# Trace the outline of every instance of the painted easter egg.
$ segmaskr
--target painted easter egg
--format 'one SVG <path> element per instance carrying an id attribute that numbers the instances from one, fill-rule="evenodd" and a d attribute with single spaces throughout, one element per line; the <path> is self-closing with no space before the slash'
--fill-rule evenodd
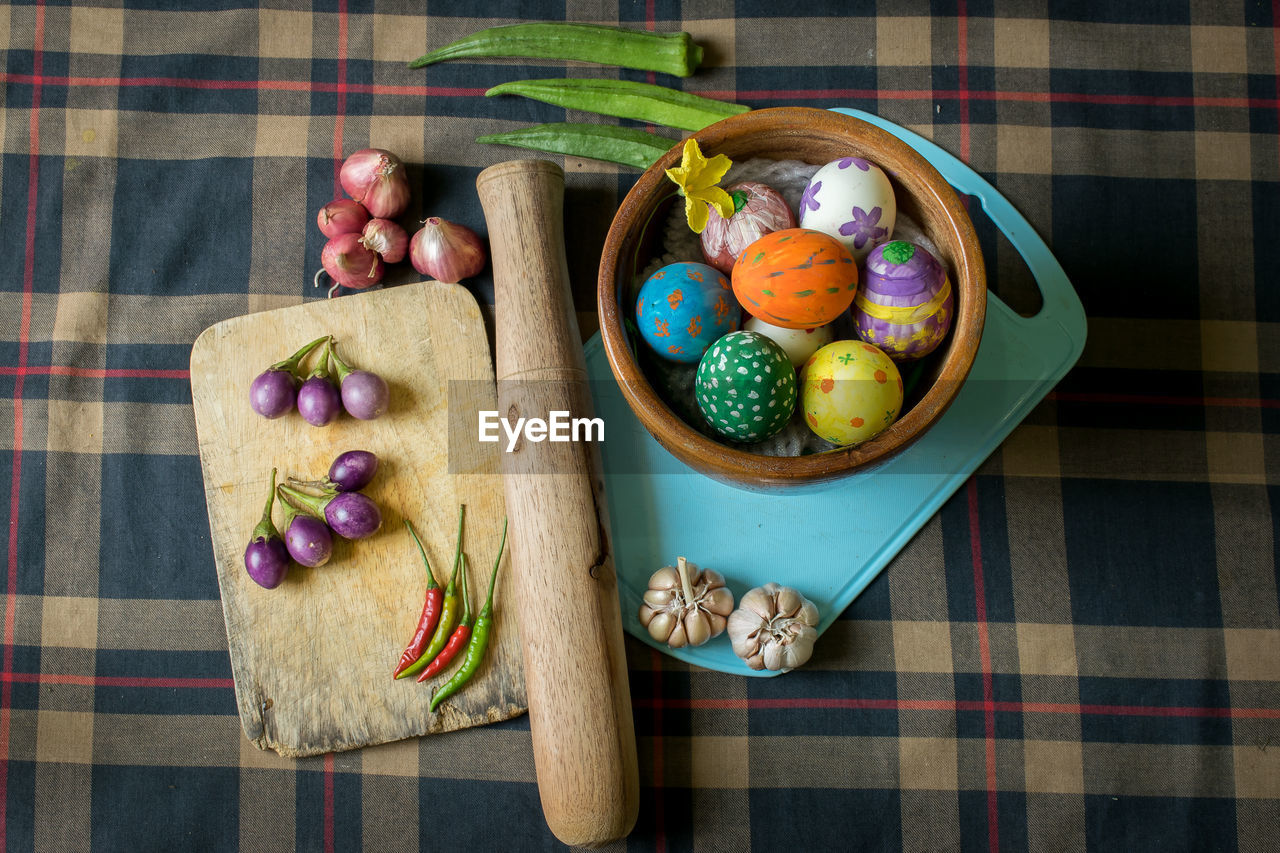
<path id="1" fill-rule="evenodd" d="M 711 344 L 727 332 L 738 328 L 741 315 L 739 307 L 732 296 L 728 277 L 706 264 L 691 262 L 679 262 L 664 266 L 649 276 L 641 287 L 636 304 L 636 324 L 644 340 L 654 352 L 668 360 L 689 364 L 696 363 Z"/>
<path id="2" fill-rule="evenodd" d="M 899 370 L 891 359 L 876 346 L 860 341 L 845 340 L 832 343 L 818 350 L 805 364 L 800 374 L 801 398 L 805 422 L 816 435 L 831 443 L 842 446 L 860 443 L 876 436 L 896 420 L 902 405 L 903 387 Z"/>
<path id="3" fill-rule="evenodd" d="M 891 238 L 896 220 L 896 200 L 890 180 L 878 166 L 862 158 L 846 157 L 828 163 L 812 175 L 803 193 L 799 210 L 799 225 L 833 235 L 850 251 L 859 263 L 877 246 Z"/>
<path id="4" fill-rule="evenodd" d="M 708 222 L 700 236 L 701 251 L 706 262 L 727 274 L 731 273 L 734 264 L 739 253 L 762 235 L 797 226 L 794 214 L 784 198 L 776 191 L 764 184 L 747 181 L 725 188 L 734 202 L 735 212 L 729 219 L 722 218 L 713 206 L 710 210 Z"/>
<path id="5" fill-rule="evenodd" d="M 796 329 L 815 328 L 831 322 L 847 309 L 853 301 L 858 281 L 857 265 L 849 251 L 831 236 L 809 229 L 795 228 L 774 232 L 758 239 L 740 253 L 732 271 L 732 289 L 739 302 L 750 314 L 777 326 Z"/>
<path id="6" fill-rule="evenodd" d="M 879 347 L 894 360 L 901 362 L 917 359 L 929 354 L 940 344 L 950 328 L 954 311 L 954 302 L 951 285 L 943 267 L 927 249 L 910 242 L 898 240 L 880 245 L 868 255 L 863 285 L 855 297 L 853 317 L 860 338 Z"/>
<path id="7" fill-rule="evenodd" d="M 722 436 L 740 442 L 759 441 L 780 431 L 790 419 L 797 400 L 797 381 L 795 371 L 781 346 L 761 334 L 747 331 L 733 331 L 714 342 L 701 359 L 695 377 L 695 396 L 699 408 L 709 425 Z"/>
<path id="8" fill-rule="evenodd" d="M 793 366 L 798 369 L 810 356 L 820 348 L 833 340 L 833 333 L 830 325 L 807 329 L 791 329 L 774 325 L 755 317 L 749 317 L 743 326 L 744 329 L 762 334 L 778 343 L 787 354 Z"/>

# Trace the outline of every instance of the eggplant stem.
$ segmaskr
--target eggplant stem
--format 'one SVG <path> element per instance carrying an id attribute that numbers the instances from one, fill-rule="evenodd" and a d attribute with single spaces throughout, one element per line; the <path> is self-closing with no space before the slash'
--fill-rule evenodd
<path id="1" fill-rule="evenodd" d="M 337 377 L 340 385 L 349 374 L 353 372 L 352 368 L 339 357 L 337 350 L 337 340 L 332 340 L 329 351 L 329 357 L 333 367 L 332 371 Z"/>
<path id="2" fill-rule="evenodd" d="M 329 366 L 329 360 L 334 338 L 330 335 L 324 339 L 324 343 L 319 355 L 313 368 L 307 376 L 307 378 L 322 377 L 328 380 L 331 376 L 331 372 Z"/>
<path id="3" fill-rule="evenodd" d="M 270 490 L 262 516 L 252 535 L 251 539 L 255 540 L 259 538 L 268 539 L 274 534 L 278 535 L 272 519 L 272 510 L 276 494 L 276 483 L 277 469 L 273 467 L 271 471 Z"/>
<path id="4" fill-rule="evenodd" d="M 270 489 L 263 513 L 263 518 L 269 520 L 271 515 L 271 511 L 274 503 L 276 482 L 277 472 L 277 468 L 272 467 L 270 478 Z"/>
<path id="5" fill-rule="evenodd" d="M 325 336 L 312 341 L 305 345 L 289 357 L 271 366 L 271 369 L 282 370 L 286 370 L 292 373 L 296 376 L 299 364 L 320 344 L 332 336 Z"/>
<path id="6" fill-rule="evenodd" d="M 323 521 L 325 520 L 324 510 L 332 497 L 324 495 L 313 495 L 282 484 L 276 489 L 285 499 L 285 503 L 293 503 L 295 507 Z"/>
<path id="7" fill-rule="evenodd" d="M 285 482 L 296 487 L 303 487 L 320 490 L 325 496 L 337 490 L 331 487 L 331 482 L 327 484 L 325 480 L 301 480 L 290 475 Z"/>

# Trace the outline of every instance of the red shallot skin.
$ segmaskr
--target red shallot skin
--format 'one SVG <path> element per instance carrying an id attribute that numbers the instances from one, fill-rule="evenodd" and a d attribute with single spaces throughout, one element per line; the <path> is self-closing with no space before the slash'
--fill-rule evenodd
<path id="1" fill-rule="evenodd" d="M 742 192 L 747 197 L 740 207 L 735 196 L 736 212 L 726 221 L 712 206 L 706 227 L 701 234 L 701 249 L 707 263 L 726 274 L 731 274 L 735 262 L 741 251 L 760 237 L 773 232 L 796 227 L 796 219 L 785 199 L 776 191 L 761 183 L 747 181 L 729 187 L 725 190 L 733 197 Z"/>
<path id="2" fill-rule="evenodd" d="M 376 148 L 369 148 L 354 152 L 344 161 L 339 174 L 339 180 L 345 192 L 363 205 L 374 218 L 393 219 L 405 210 L 409 202 L 410 192 L 406 169 L 402 161 L 392 152 Z"/>
<path id="3" fill-rule="evenodd" d="M 408 252 L 409 236 L 403 227 L 388 219 L 376 218 L 370 220 L 364 227 L 361 237 L 361 244 L 378 254 L 385 263 L 397 263 L 403 260 Z"/>
<path id="4" fill-rule="evenodd" d="M 355 289 L 362 289 L 370 287 L 382 279 L 384 271 L 383 262 L 376 252 L 370 250 L 363 244 L 359 233 L 346 233 L 330 239 L 322 249 L 321 260 L 324 269 L 335 282 L 344 286 Z"/>
<path id="5" fill-rule="evenodd" d="M 414 234 L 410 242 L 410 261 L 419 273 L 445 283 L 456 283 L 479 274 L 483 270 L 488 258 L 483 242 L 477 234 L 466 226 L 438 217 L 430 217 L 423 221 L 423 227 Z"/>
<path id="6" fill-rule="evenodd" d="M 359 233 L 370 219 L 368 211 L 358 202 L 351 199 L 335 199 L 321 208 L 317 215 L 317 223 L 322 233 L 330 238 L 346 233 Z"/>

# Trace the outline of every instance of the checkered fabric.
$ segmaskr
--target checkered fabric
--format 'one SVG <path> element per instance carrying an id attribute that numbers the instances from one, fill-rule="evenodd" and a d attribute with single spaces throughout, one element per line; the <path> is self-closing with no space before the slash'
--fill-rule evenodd
<path id="1" fill-rule="evenodd" d="M 32 0 L 0 7 L 0 511 L 5 522 L 0 710 L 0 848 L 14 850 L 529 849 L 558 848 L 541 816 L 526 719 L 302 761 L 257 751 L 240 731 L 202 489 L 188 375 L 189 350 L 199 331 L 224 318 L 323 297 L 312 285 L 322 243 L 314 212 L 334 196 L 341 156 L 369 144 L 401 153 L 416 189 L 406 222 L 437 214 L 484 229 L 473 178 L 486 165 L 526 153 L 473 143 L 474 136 L 566 117 L 563 109 L 481 93 L 500 81 L 562 75 L 647 79 L 747 105 L 857 106 L 919 131 L 971 164 L 1027 215 L 1066 269 L 1089 314 L 1089 344 L 1079 364 L 823 636 L 811 664 L 779 679 L 750 679 L 690 668 L 628 639 L 642 788 L 639 825 L 618 850 L 1274 850 L 1280 818 L 1280 444 L 1280 1 L 1087 3 L 1074 0 L 933 0 L 779 3 L 757 0 L 523 0 L 517 3 L 407 2 L 209 0 L 179 11 L 163 0 L 113 0 L 101 6 Z M 406 61 L 482 26 L 522 19 L 590 21 L 689 31 L 707 46 L 707 67 L 685 80 L 603 67 L 513 60 L 447 63 L 414 72 Z M 563 157 L 570 270 L 585 332 L 593 329 L 595 271 L 608 222 L 635 172 Z M 1031 313 L 1038 297 L 1017 255 L 975 208 L 995 293 Z"/>

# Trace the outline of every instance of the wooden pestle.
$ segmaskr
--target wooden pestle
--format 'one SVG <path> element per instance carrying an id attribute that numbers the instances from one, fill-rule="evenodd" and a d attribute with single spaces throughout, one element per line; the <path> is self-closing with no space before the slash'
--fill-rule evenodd
<path id="1" fill-rule="evenodd" d="M 510 527 L 511 563 L 523 652 L 532 744 L 542 806 L 549 827 L 562 842 L 575 846 L 599 846 L 628 835 L 637 820 L 639 793 L 636 747 L 617 584 L 597 448 L 587 441 L 551 442 L 520 439 L 510 453 L 502 442 L 501 466 Z M 514 427 L 519 417 L 550 419 L 550 412 L 568 412 L 570 418 L 589 417 L 592 411 L 581 344 L 568 278 L 563 225 L 564 172 L 547 160 L 520 160 L 496 164 L 478 174 L 477 187 L 489 231 L 495 290 L 495 359 L 499 412 Z"/>

